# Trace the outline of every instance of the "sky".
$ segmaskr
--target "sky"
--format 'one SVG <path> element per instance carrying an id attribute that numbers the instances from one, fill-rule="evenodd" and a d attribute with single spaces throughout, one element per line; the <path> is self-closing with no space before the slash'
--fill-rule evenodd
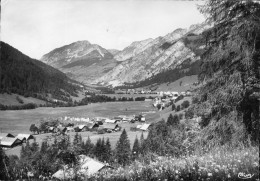
<path id="1" fill-rule="evenodd" d="M 76 41 L 87 40 L 91 43 L 99 45 L 107 49 L 117 49 L 121 50 L 135 41 L 139 41 L 149 38 L 155 38 L 159 36 L 164 36 L 178 28 L 187 28 L 191 25 L 203 22 L 206 18 L 197 10 L 197 4 L 203 4 L 203 1 L 145 0 L 2 0 L 1 17 L 1 40 L 16 48 L 25 54 L 33 58 L 39 59 L 45 54 L 56 48 L 72 43 Z"/>

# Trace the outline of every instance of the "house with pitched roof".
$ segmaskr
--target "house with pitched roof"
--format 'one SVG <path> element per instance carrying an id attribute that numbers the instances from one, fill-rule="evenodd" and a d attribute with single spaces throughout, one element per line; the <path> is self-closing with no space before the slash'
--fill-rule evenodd
<path id="1" fill-rule="evenodd" d="M 114 168 L 106 164 L 99 161 L 89 157 L 85 155 L 79 155 L 79 163 L 80 167 L 77 174 L 85 176 L 86 178 L 90 176 L 106 169 L 112 169 Z M 74 171 L 73 173 L 73 168 L 69 168 L 68 166 L 64 166 L 64 169 L 61 169 L 52 175 L 53 177 L 54 178 L 60 180 L 74 179 L 75 175 Z"/>
<path id="2" fill-rule="evenodd" d="M 34 136 L 30 134 L 19 134 L 15 137 L 17 138 L 23 142 L 25 142 L 31 139 L 34 139 Z"/>
<path id="3" fill-rule="evenodd" d="M 12 148 L 17 146 L 22 145 L 22 141 L 19 139 L 17 138 L 5 137 L 1 139 L 0 142 L 0 146 L 6 148 Z"/>
<path id="4" fill-rule="evenodd" d="M 0 140 L 3 138 L 7 137 L 14 138 L 15 136 L 10 133 L 0 133 Z"/>

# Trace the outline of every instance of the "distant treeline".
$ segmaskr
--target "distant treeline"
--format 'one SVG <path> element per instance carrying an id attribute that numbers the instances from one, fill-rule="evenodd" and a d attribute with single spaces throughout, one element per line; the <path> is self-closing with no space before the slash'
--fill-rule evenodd
<path id="1" fill-rule="evenodd" d="M 0 104 L 0 110 L 17 110 L 30 109 L 34 109 L 38 107 L 36 104 L 32 103 L 27 103 L 29 104 L 19 105 L 8 105 L 10 106 Z"/>
<path id="2" fill-rule="evenodd" d="M 98 95 L 92 94 L 88 96 L 79 101 L 72 101 L 71 97 L 70 99 L 69 97 L 68 102 L 59 101 L 55 102 L 57 101 L 50 100 L 45 97 L 40 97 L 41 100 L 45 100 L 46 102 L 46 104 L 42 104 L 36 105 L 38 104 L 31 103 L 20 105 L 4 105 L 0 104 L 0 110 L 15 110 L 30 109 L 34 109 L 38 107 L 73 107 L 77 106 L 88 105 L 89 103 L 108 102 L 113 102 L 132 101 L 144 101 L 145 99 L 145 97 L 137 97 L 134 99 L 135 98 L 120 97 L 122 98 L 111 97 L 103 95 Z M 18 99 L 20 99 L 18 95 Z M 36 98 L 40 98 L 38 97 L 36 96 Z"/>

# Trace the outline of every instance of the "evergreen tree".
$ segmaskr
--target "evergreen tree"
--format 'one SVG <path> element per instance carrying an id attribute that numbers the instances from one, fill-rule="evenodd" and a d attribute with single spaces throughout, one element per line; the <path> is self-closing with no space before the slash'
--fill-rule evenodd
<path id="1" fill-rule="evenodd" d="M 75 146 L 81 146 L 82 144 L 82 139 L 81 135 L 77 134 L 79 133 L 77 131 L 74 137 L 73 144 Z"/>
<path id="2" fill-rule="evenodd" d="M 138 136 L 136 136 L 133 147 L 132 152 L 132 158 L 134 161 L 137 157 L 138 159 L 138 157 L 140 153 L 140 146 L 139 141 L 137 137 Z"/>
<path id="3" fill-rule="evenodd" d="M 48 145 L 46 141 L 43 141 L 41 145 L 40 153 L 41 152 L 42 153 L 46 153 L 47 149 L 48 149 Z"/>
<path id="4" fill-rule="evenodd" d="M 107 138 L 105 145 L 105 151 L 104 149 L 105 152 L 103 160 L 104 158 L 104 162 L 105 161 L 108 163 L 110 163 L 112 154 L 111 144 L 109 140 L 109 138 Z"/>
<path id="5" fill-rule="evenodd" d="M 94 154 L 97 158 L 98 160 L 103 161 L 103 159 L 105 151 L 105 146 L 104 137 L 103 139 L 99 138 L 96 143 L 94 150 Z"/>
<path id="6" fill-rule="evenodd" d="M 174 119 L 172 114 L 170 114 L 167 120 L 167 125 L 173 125 L 174 123 Z"/>
<path id="7" fill-rule="evenodd" d="M 172 106 L 172 110 L 173 112 L 176 108 L 176 106 L 173 102 Z"/>
<path id="8" fill-rule="evenodd" d="M 89 135 L 88 138 L 85 143 L 83 147 L 83 153 L 87 155 L 95 154 L 94 153 L 94 149 L 95 145 L 91 142 Z"/>
<path id="9" fill-rule="evenodd" d="M 0 172 L 0 180 L 8 180 L 8 172 L 6 164 L 6 160 L 7 158 L 2 148 L 0 146 L 0 169 L 1 167 Z"/>
<path id="10" fill-rule="evenodd" d="M 145 141 L 144 136 L 142 131 L 140 138 L 140 152 L 141 154 L 145 154 L 145 149 L 146 151 L 145 146 Z"/>
<path id="11" fill-rule="evenodd" d="M 131 150 L 130 146 L 130 142 L 129 140 L 126 132 L 125 129 L 124 129 L 119 139 L 119 140 L 116 145 L 116 158 L 118 163 L 124 166 L 128 164 L 130 160 Z"/>
<path id="12" fill-rule="evenodd" d="M 175 114 L 173 117 L 173 124 L 171 125 L 175 126 L 180 125 L 178 124 L 180 123 L 179 116 Z"/>
<path id="13" fill-rule="evenodd" d="M 176 108 L 176 112 L 180 111 L 181 108 L 179 104 Z"/>

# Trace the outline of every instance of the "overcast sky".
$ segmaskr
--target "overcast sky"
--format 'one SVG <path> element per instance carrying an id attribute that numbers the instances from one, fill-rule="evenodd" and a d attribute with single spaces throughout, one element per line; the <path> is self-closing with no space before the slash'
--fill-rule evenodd
<path id="1" fill-rule="evenodd" d="M 87 40 L 91 43 L 98 44 L 107 49 L 122 49 L 127 46 L 132 42 L 165 35 L 173 31 L 178 28 L 187 28 L 193 24 L 199 23 L 204 21 L 204 17 L 197 9 L 197 4 L 202 4 L 202 1 L 184 1 L 162 0 L 96 0 L 2 0 L 1 25 L 1 40 L 18 49 L 30 57 L 39 59 L 43 54 L 47 53 L 55 48 L 63 46 L 79 40 Z"/>

